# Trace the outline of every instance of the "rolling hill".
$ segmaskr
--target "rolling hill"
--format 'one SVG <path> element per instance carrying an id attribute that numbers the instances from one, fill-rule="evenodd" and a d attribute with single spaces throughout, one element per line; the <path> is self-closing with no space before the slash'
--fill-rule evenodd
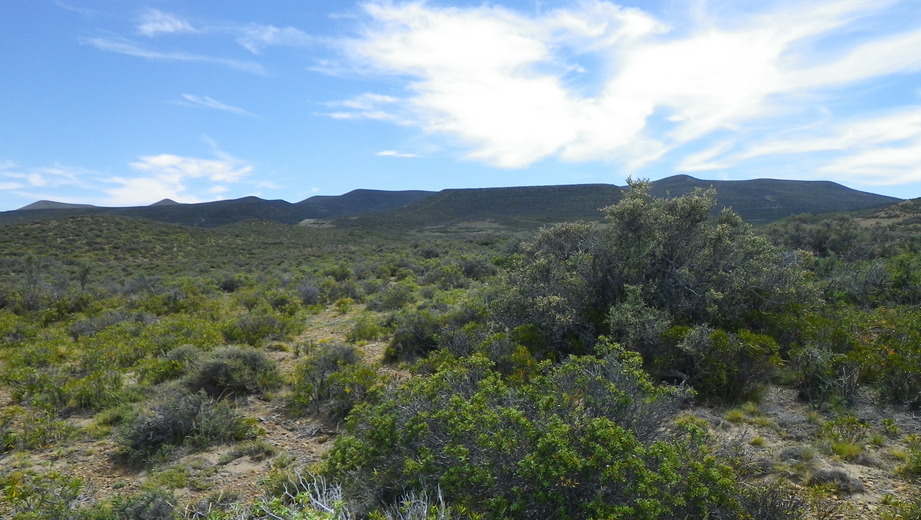
<path id="1" fill-rule="evenodd" d="M 606 184 L 574 185 L 467 189 L 449 189 L 438 192 L 414 190 L 404 191 L 357 190 L 338 196 L 316 196 L 296 203 L 252 197 L 197 204 L 180 204 L 168 200 L 141 207 L 115 208 L 72 205 L 43 201 L 12 211 L 0 212 L 0 225 L 69 216 L 108 215 L 139 218 L 194 227 L 218 227 L 247 220 L 258 219 L 293 225 L 308 220 L 318 220 L 340 227 L 378 229 L 436 229 L 505 227 L 529 229 L 557 222 L 577 220 L 597 220 L 601 217 L 600 208 L 618 202 L 624 188 Z M 699 187 L 715 186 L 719 207 L 731 207 L 750 223 L 765 223 L 796 214 L 856 211 L 894 204 L 901 199 L 857 191 L 829 181 L 798 181 L 763 179 L 740 181 L 711 181 L 679 175 L 652 182 L 652 194 L 658 196 L 678 196 Z"/>
<path id="2" fill-rule="evenodd" d="M 358 215 L 336 221 L 335 225 L 345 227 L 378 228 L 425 228 L 434 229 L 503 226 L 530 228 L 557 222 L 579 220 L 598 220 L 602 218 L 600 208 L 616 203 L 621 197 L 623 188 L 605 184 L 445 190 L 431 196 L 385 212 Z M 651 194 L 657 196 L 678 196 L 698 188 L 714 187 L 717 192 L 717 208 L 730 207 L 750 223 L 766 223 L 796 214 L 813 213 L 847 212 L 887 206 L 902 201 L 897 198 L 857 191 L 832 182 L 822 181 L 798 181 L 763 179 L 743 181 L 706 181 L 683 175 L 679 175 L 652 182 Z"/>

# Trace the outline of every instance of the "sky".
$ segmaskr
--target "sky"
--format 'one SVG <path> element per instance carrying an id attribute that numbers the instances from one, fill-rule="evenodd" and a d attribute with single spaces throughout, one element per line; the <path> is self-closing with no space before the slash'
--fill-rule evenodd
<path id="1" fill-rule="evenodd" d="M 0 0 L 0 212 L 43 200 L 111 206 L 142 206 L 166 199 L 189 203 L 253 196 L 297 202 L 315 195 L 339 195 L 355 189 L 407 190 L 599 183 L 625 185 L 628 178 L 654 180 L 681 173 L 710 181 L 764 178 L 835 181 L 851 188 L 903 198 L 921 197 L 921 2 L 889 0 L 466 1 L 342 0 Z"/>

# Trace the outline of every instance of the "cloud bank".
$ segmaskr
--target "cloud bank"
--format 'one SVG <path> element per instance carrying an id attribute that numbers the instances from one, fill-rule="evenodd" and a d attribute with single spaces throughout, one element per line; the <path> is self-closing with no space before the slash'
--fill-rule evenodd
<path id="1" fill-rule="evenodd" d="M 868 184 L 921 181 L 921 135 L 917 107 L 878 101 L 868 116 L 850 117 L 846 105 L 850 96 L 883 95 L 868 88 L 894 76 L 921 72 L 921 11 L 907 2 L 858 0 L 762 3 L 748 10 L 728 11 L 724 5 L 694 4 L 696 9 L 671 19 L 601 0 L 587 0 L 564 7 L 526 13 L 491 4 L 468 7 L 443 7 L 420 1 L 403 2 L 376 0 L 363 4 L 360 34 L 340 46 L 354 73 L 383 77 L 402 88 L 402 96 L 373 92 L 337 102 L 329 116 L 341 119 L 374 119 L 416 126 L 423 132 L 443 136 L 461 148 L 467 158 L 502 168 L 523 168 L 549 158 L 566 162 L 607 161 L 637 172 L 648 166 L 665 164 L 677 171 L 699 172 L 731 169 L 779 155 L 823 153 L 816 165 L 816 174 L 835 174 Z M 893 32 L 892 17 L 902 20 Z"/>

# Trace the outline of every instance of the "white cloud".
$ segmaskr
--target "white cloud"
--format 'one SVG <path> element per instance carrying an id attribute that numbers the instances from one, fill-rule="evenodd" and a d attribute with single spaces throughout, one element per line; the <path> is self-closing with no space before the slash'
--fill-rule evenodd
<path id="1" fill-rule="evenodd" d="M 339 102 L 329 116 L 342 119 L 368 118 L 410 124 L 451 138 L 466 148 L 467 157 L 501 167 L 524 167 L 546 158 L 575 162 L 604 160 L 636 168 L 694 149 L 679 162 L 679 170 L 700 171 L 730 167 L 764 155 L 799 153 L 809 142 L 776 139 L 782 129 L 813 124 L 816 113 L 846 98 L 846 87 L 888 76 L 921 72 L 921 26 L 901 15 L 902 29 L 892 30 L 882 21 L 893 7 L 908 5 L 894 0 L 786 1 L 762 3 L 761 11 L 729 10 L 730 5 L 697 3 L 690 23 L 664 19 L 638 9 L 620 7 L 606 0 L 585 0 L 572 6 L 528 14 L 489 4 L 472 7 L 441 7 L 421 1 L 373 0 L 363 5 L 365 17 L 360 37 L 341 44 L 355 71 L 384 76 L 404 88 L 404 95 L 375 98 L 373 93 Z M 915 136 L 908 123 L 847 134 L 826 135 L 824 139 L 850 142 L 874 140 L 904 164 L 911 156 L 912 146 L 886 144 L 901 130 Z M 826 164 L 840 171 L 866 171 L 884 161 L 868 150 L 852 157 L 850 170 L 835 162 Z M 746 139 L 772 141 L 759 149 L 739 149 Z M 812 152 L 841 145 L 812 141 Z"/>
<path id="2" fill-rule="evenodd" d="M 254 54 L 260 54 L 262 50 L 269 46 L 286 46 L 301 47 L 313 45 L 315 43 L 315 39 L 302 31 L 292 27 L 277 27 L 269 25 L 253 25 L 239 29 L 243 33 L 235 40 L 242 46 Z"/>
<path id="3" fill-rule="evenodd" d="M 387 157 L 406 158 L 415 158 L 420 156 L 417 154 L 399 151 L 397 150 L 386 150 L 376 153 L 377 156 Z"/>
<path id="4" fill-rule="evenodd" d="M 167 154 L 162 154 L 154 156 L 141 156 L 139 161 L 130 163 L 130 167 L 138 171 L 153 173 L 156 177 L 173 182 L 179 182 L 188 178 L 205 178 L 217 182 L 235 182 L 252 171 L 252 166 L 237 160 L 215 159 L 205 159 Z"/>
<path id="5" fill-rule="evenodd" d="M 211 56 L 180 51 L 168 52 L 151 49 L 126 39 L 115 37 L 91 37 L 80 40 L 84 44 L 92 46 L 100 50 L 157 61 L 195 62 L 216 64 L 233 68 L 256 74 L 265 74 L 264 68 L 259 63 Z"/>
<path id="6" fill-rule="evenodd" d="M 117 176 L 107 180 L 108 184 L 114 184 L 118 187 L 104 189 L 109 198 L 106 203 L 110 205 L 144 205 L 153 203 L 166 198 L 188 203 L 199 202 L 203 200 L 197 193 L 217 194 L 226 192 L 227 188 L 222 184 L 239 182 L 253 170 L 252 166 L 223 152 L 217 152 L 218 159 L 207 159 L 167 154 L 140 157 L 138 161 L 129 163 L 129 167 L 141 175 L 132 177 Z M 205 181 L 205 186 L 193 189 L 189 186 L 196 181 Z"/>
<path id="7" fill-rule="evenodd" d="M 226 104 L 207 96 L 200 96 L 189 94 L 182 94 L 183 101 L 182 104 L 186 104 L 192 106 L 196 106 L 228 112 L 233 114 L 256 118 L 260 117 L 244 109 Z"/>
<path id="8" fill-rule="evenodd" d="M 364 93 L 345 100 L 327 103 L 334 111 L 322 114 L 335 119 L 367 119 L 396 122 L 402 124 L 408 124 L 406 116 L 398 113 L 405 110 L 401 107 L 400 100 L 395 97 L 372 93 Z"/>
<path id="9" fill-rule="evenodd" d="M 184 33 L 194 33 L 198 31 L 188 22 L 172 14 L 163 12 L 155 9 L 147 9 L 142 15 L 136 30 L 138 34 L 150 37 L 157 36 L 161 34 Z"/>

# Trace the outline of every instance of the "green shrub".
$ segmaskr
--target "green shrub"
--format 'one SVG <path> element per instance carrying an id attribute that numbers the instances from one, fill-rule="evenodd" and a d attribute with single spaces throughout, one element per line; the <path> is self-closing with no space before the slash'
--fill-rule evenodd
<path id="1" fill-rule="evenodd" d="M 669 417 L 678 396 L 651 384 L 640 369 L 636 359 L 609 345 L 600 358 L 577 357 L 524 384 L 508 385 L 485 358 L 479 355 L 441 364 L 431 376 L 413 378 L 375 402 L 356 407 L 347 419 L 347 433 L 338 438 L 324 465 L 327 476 L 343 483 L 349 503 L 359 508 L 372 509 L 396 502 L 406 492 L 440 489 L 447 503 L 484 518 L 642 518 L 699 518 L 738 510 L 732 471 L 707 454 L 705 433 L 695 425 L 669 426 Z"/>
<path id="2" fill-rule="evenodd" d="M 32 472 L 12 472 L 0 478 L 0 484 L 4 501 L 9 510 L 9 520 L 68 520 L 73 518 L 74 508 L 83 486 L 81 479 L 67 476 L 57 472 L 39 474 Z"/>
<path id="3" fill-rule="evenodd" d="M 388 311 L 394 311 L 402 309 L 416 302 L 417 297 L 414 293 L 414 287 L 409 284 L 402 282 L 389 282 L 375 293 L 367 297 L 366 301 L 368 309 L 381 312 Z"/>
<path id="4" fill-rule="evenodd" d="M 379 379 L 376 369 L 363 363 L 359 351 L 351 346 L 332 344 L 313 345 L 313 347 L 295 368 L 290 401 L 290 409 L 296 413 L 308 412 L 322 415 L 330 420 L 338 420 L 346 416 L 355 405 L 365 400 Z"/>
<path id="5" fill-rule="evenodd" d="M 907 478 L 915 480 L 921 479 L 921 436 L 914 434 L 906 436 L 905 440 L 908 448 L 905 461 L 898 469 L 899 473 Z"/>
<path id="6" fill-rule="evenodd" d="M 69 405 L 82 410 L 97 411 L 117 405 L 125 401 L 125 394 L 122 374 L 115 370 L 103 370 L 94 371 L 81 378 L 71 380 L 65 386 L 65 392 L 70 396 Z"/>
<path id="7" fill-rule="evenodd" d="M 687 380 L 701 397 L 727 403 L 736 403 L 757 398 L 760 391 L 770 379 L 779 364 L 778 344 L 769 337 L 742 330 L 735 334 L 703 326 L 689 328 L 674 328 L 667 335 L 681 338 L 674 350 L 670 351 L 674 357 L 670 359 L 653 360 L 659 369 L 676 369 L 687 376 Z"/>
<path id="8" fill-rule="evenodd" d="M 346 340 L 350 343 L 356 343 L 362 341 L 372 341 L 378 338 L 384 334 L 385 330 L 372 313 L 363 313 L 354 319 L 352 327 L 346 334 Z"/>
<path id="9" fill-rule="evenodd" d="M 114 520 L 178 520 L 180 516 L 177 506 L 177 499 L 171 491 L 160 489 L 156 489 L 135 494 L 125 497 L 118 497 L 114 499 L 111 509 Z"/>
<path id="10" fill-rule="evenodd" d="M 233 319 L 224 326 L 222 332 L 226 342 L 257 346 L 271 340 L 283 340 L 296 331 L 288 318 L 281 318 L 267 311 L 261 310 L 255 310 Z"/>
<path id="11" fill-rule="evenodd" d="M 441 323 L 438 317 L 426 310 L 404 310 L 396 314 L 393 318 L 393 337 L 385 353 L 386 359 L 391 360 L 413 360 L 431 351 L 437 346 Z"/>
<path id="12" fill-rule="evenodd" d="M 141 380 L 156 384 L 175 379 L 185 375 L 190 368 L 200 362 L 205 355 L 197 346 L 186 344 L 175 348 L 156 358 L 149 358 L 142 361 L 137 368 Z"/>
<path id="13" fill-rule="evenodd" d="M 276 364 L 261 351 L 246 347 L 228 346 L 213 350 L 204 360 L 193 368 L 183 380 L 183 384 L 193 392 L 203 391 L 212 398 L 239 397 L 255 394 L 262 394 L 279 386 L 281 379 Z"/>
<path id="14" fill-rule="evenodd" d="M 120 457 L 130 463 L 146 462 L 157 456 L 166 454 L 169 450 L 183 446 L 199 449 L 215 444 L 237 441 L 255 437 L 256 431 L 250 422 L 246 420 L 227 402 L 213 400 L 204 392 L 189 394 L 173 389 L 137 415 L 134 419 L 120 427 L 116 437 Z"/>

